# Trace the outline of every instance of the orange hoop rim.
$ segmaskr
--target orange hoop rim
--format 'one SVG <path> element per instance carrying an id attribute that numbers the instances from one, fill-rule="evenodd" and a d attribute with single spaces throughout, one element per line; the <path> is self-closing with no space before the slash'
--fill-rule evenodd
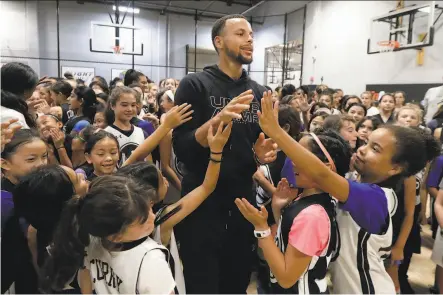
<path id="1" fill-rule="evenodd" d="M 399 48 L 400 47 L 400 43 L 397 41 L 392 41 L 386 40 L 388 41 L 381 41 L 377 42 L 377 45 L 383 47 Z"/>

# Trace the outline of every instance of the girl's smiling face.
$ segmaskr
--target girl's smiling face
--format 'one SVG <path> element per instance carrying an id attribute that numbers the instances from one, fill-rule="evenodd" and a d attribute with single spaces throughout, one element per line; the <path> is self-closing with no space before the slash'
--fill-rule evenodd
<path id="1" fill-rule="evenodd" d="M 94 169 L 94 173 L 98 176 L 107 175 L 113 174 L 116 168 L 119 158 L 119 148 L 117 143 L 114 139 L 109 137 L 105 137 L 97 142 L 92 149 L 90 154 L 85 154 L 86 159 L 88 163 L 93 165 Z"/>

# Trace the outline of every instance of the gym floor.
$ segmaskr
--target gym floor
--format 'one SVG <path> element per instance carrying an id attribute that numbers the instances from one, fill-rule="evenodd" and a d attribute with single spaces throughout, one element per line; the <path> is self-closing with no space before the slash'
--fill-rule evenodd
<path id="1" fill-rule="evenodd" d="M 421 254 L 414 254 L 408 274 L 410 283 L 413 288 L 417 294 L 429 294 L 429 288 L 433 286 L 435 273 L 435 265 L 430 259 L 432 251 L 433 245 L 433 240 L 431 234 L 430 225 L 425 225 L 427 226 L 422 226 L 422 230 L 421 234 L 422 238 L 422 243 Z M 253 273 L 251 277 L 251 281 L 247 291 L 248 294 L 257 294 L 256 281 L 256 273 Z"/>

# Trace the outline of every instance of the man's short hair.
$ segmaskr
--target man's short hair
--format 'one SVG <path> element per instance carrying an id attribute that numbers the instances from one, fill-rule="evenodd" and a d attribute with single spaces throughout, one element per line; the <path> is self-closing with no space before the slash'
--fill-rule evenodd
<path id="1" fill-rule="evenodd" d="M 215 45 L 215 37 L 220 36 L 225 26 L 227 20 L 237 18 L 246 19 L 243 15 L 239 14 L 234 14 L 230 15 L 227 15 L 215 21 L 215 22 L 212 28 L 212 34 L 211 32 L 212 42 L 214 47 L 217 52 L 219 51 Z"/>

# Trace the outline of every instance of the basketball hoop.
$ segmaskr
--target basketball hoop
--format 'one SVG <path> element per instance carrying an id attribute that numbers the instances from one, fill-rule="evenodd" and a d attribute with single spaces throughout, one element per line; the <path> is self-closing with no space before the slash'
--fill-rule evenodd
<path id="1" fill-rule="evenodd" d="M 395 49 L 400 47 L 400 43 L 397 41 L 379 41 L 378 43 L 377 41 L 378 48 L 380 53 L 384 53 L 393 52 L 394 50 Z"/>
<path id="2" fill-rule="evenodd" d="M 112 47 L 114 54 L 119 55 L 121 55 L 123 51 L 124 48 L 120 46 L 114 46 Z"/>

